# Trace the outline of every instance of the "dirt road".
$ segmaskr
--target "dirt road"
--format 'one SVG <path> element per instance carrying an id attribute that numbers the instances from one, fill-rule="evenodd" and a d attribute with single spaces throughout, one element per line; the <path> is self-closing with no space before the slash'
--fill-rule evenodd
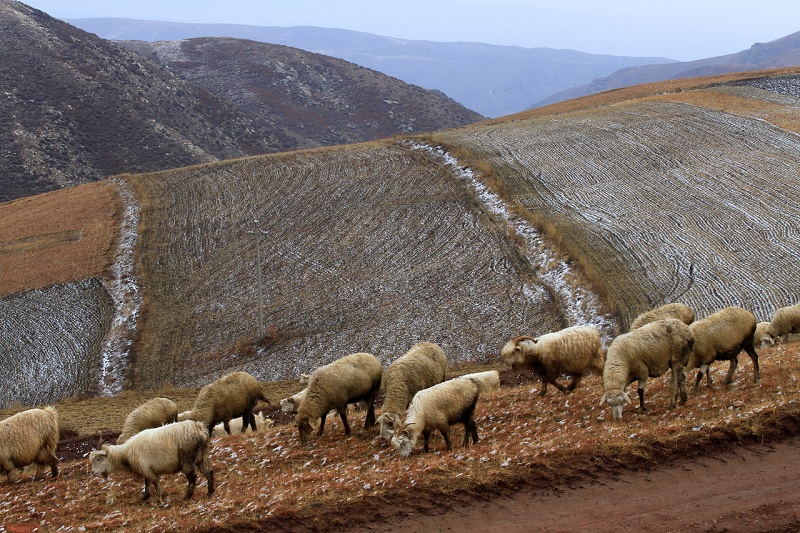
<path id="1" fill-rule="evenodd" d="M 640 532 L 704 531 L 709 532 L 800 532 L 800 437 L 769 445 L 732 446 L 727 452 L 671 463 L 648 471 L 624 472 L 610 479 L 598 479 L 563 489 L 547 491 L 530 487 L 510 496 L 481 501 L 450 503 L 442 502 L 445 512 L 432 508 L 427 512 L 410 512 L 404 517 L 391 518 L 352 531 L 406 532 L 455 531 L 516 533 L 538 531 L 549 533 L 587 531 L 595 533 L 635 531 Z"/>

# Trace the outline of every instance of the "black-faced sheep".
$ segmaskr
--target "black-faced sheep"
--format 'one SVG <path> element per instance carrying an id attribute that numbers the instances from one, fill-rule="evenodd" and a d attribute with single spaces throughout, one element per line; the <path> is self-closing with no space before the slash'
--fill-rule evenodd
<path id="1" fill-rule="evenodd" d="M 141 431 L 121 445 L 103 445 L 97 450 L 90 452 L 89 459 L 94 474 L 106 477 L 111 473 L 126 472 L 144 478 L 144 501 L 151 497 L 150 484 L 154 487 L 158 501 L 163 502 L 162 487 L 159 480 L 161 475 L 182 472 L 188 480 L 186 499 L 192 498 L 196 484 L 196 467 L 204 475 L 208 483 L 208 497 L 214 493 L 214 480 L 209 458 L 210 449 L 209 436 L 205 423 L 190 420 Z"/>
<path id="2" fill-rule="evenodd" d="M 256 423 L 253 414 L 253 409 L 259 400 L 270 403 L 263 393 L 261 384 L 252 376 L 245 372 L 235 372 L 226 375 L 219 379 L 203 387 L 198 394 L 192 410 L 179 414 L 179 420 L 196 420 L 206 423 L 210 435 L 216 424 L 222 422 L 227 432 L 231 434 L 229 422 L 232 418 L 242 417 L 242 432 L 246 431 L 248 425 L 256 432 Z"/>
<path id="3" fill-rule="evenodd" d="M 165 398 L 153 398 L 134 409 L 126 418 L 122 431 L 116 442 L 118 444 L 122 444 L 133 435 L 143 430 L 161 426 L 170 423 L 176 422 L 178 418 L 178 409 L 176 404 L 172 400 Z"/>
<path id="4" fill-rule="evenodd" d="M 49 406 L 42 409 L 30 409 L 19 413 L 0 421 L 0 472 L 5 472 L 9 483 L 14 482 L 14 475 L 15 469 L 22 469 L 31 464 L 37 464 L 37 471 L 33 479 L 42 478 L 46 466 L 50 467 L 51 477 L 55 478 L 58 474 L 58 460 L 55 453 L 59 437 L 58 419 L 56 410 Z"/>
<path id="5" fill-rule="evenodd" d="M 738 364 L 738 355 L 743 350 L 747 353 L 753 362 L 755 383 L 759 378 L 759 370 L 758 355 L 754 347 L 754 338 L 757 322 L 753 314 L 747 310 L 737 307 L 729 307 L 716 312 L 701 320 L 692 323 L 690 327 L 694 340 L 694 348 L 684 371 L 687 377 L 692 369 L 698 368 L 697 380 L 694 387 L 694 393 L 698 391 L 703 375 L 707 375 L 707 383 L 709 387 L 713 385 L 710 373 L 710 365 L 716 360 L 729 360 L 729 368 L 725 383 L 730 385 L 735 370 Z"/>
<path id="6" fill-rule="evenodd" d="M 648 377 L 658 377 L 671 370 L 671 394 L 669 408 L 673 409 L 679 396 L 682 404 L 687 400 L 683 370 L 692 350 L 693 340 L 689 326 L 677 319 L 666 319 L 649 323 L 628 333 L 616 337 L 608 347 L 603 379 L 605 393 L 600 402 L 601 405 L 606 402 L 610 405 L 614 419 L 621 419 L 624 403 L 632 403 L 624 388 L 636 380 L 641 412 L 646 411 L 644 396 L 644 387 Z"/>
<path id="7" fill-rule="evenodd" d="M 413 346 L 404 354 L 391 363 L 385 372 L 383 378 L 385 397 L 382 414 L 378 418 L 381 439 L 390 440 L 399 424 L 402 416 L 415 394 L 419 391 L 444 381 L 446 370 L 446 358 L 444 352 L 439 345 L 431 342 L 421 342 Z"/>
<path id="8" fill-rule="evenodd" d="M 449 425 L 459 422 L 463 423 L 465 432 L 463 446 L 467 448 L 471 436 L 473 444 L 478 442 L 477 430 L 473 415 L 480 394 L 478 384 L 472 379 L 452 379 L 418 392 L 413 398 L 404 422 L 400 424 L 391 440 L 392 446 L 399 451 L 401 457 L 409 457 L 420 435 L 424 436 L 424 451 L 429 452 L 429 440 L 431 433 L 438 430 L 444 438 L 447 450 L 453 450 L 449 435 Z"/>
<path id="9" fill-rule="evenodd" d="M 542 386 L 539 395 L 544 397 L 548 383 L 552 384 L 565 394 L 576 388 L 583 375 L 590 372 L 602 373 L 605 359 L 604 351 L 601 345 L 599 330 L 590 326 L 575 326 L 544 335 L 537 338 L 525 337 L 515 337 L 504 346 L 501 352 L 502 359 L 516 372 L 525 367 L 532 369 L 542 380 Z M 566 388 L 556 381 L 561 374 L 572 375 L 572 381 Z"/>
<path id="10" fill-rule="evenodd" d="M 670 303 L 640 314 L 635 318 L 630 327 L 631 331 L 636 329 L 648 323 L 658 320 L 670 318 L 678 319 L 688 325 L 694 321 L 695 317 L 695 312 L 687 305 L 680 303 Z"/>
<path id="11" fill-rule="evenodd" d="M 364 400 L 368 408 L 364 428 L 368 428 L 375 424 L 374 401 L 380 387 L 382 375 L 382 367 L 380 362 L 374 355 L 366 353 L 356 353 L 348 355 L 317 369 L 313 374 L 307 388 L 308 392 L 299 407 L 295 419 L 299 432 L 301 443 L 307 444 L 315 424 L 320 418 L 318 436 L 323 434 L 326 416 L 331 409 L 337 410 L 343 423 L 346 435 L 350 435 L 350 428 L 347 419 L 347 405 Z"/>
<path id="12" fill-rule="evenodd" d="M 461 375 L 454 379 L 469 379 L 474 381 L 478 385 L 480 394 L 485 395 L 498 391 L 501 387 L 499 372 L 496 370 L 491 370 L 482 372 L 472 373 Z"/>
<path id="13" fill-rule="evenodd" d="M 769 343 L 780 343 L 785 342 L 790 334 L 796 333 L 800 333 L 800 304 L 779 308 L 775 312 L 770 322 L 766 332 L 770 338 Z"/>

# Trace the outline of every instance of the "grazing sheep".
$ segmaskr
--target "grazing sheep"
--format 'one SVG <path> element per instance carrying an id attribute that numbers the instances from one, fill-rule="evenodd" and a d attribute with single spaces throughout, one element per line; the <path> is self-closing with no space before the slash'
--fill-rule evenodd
<path id="1" fill-rule="evenodd" d="M 195 420 L 203 422 L 207 425 L 209 434 L 213 432 L 213 427 L 218 423 L 222 422 L 226 431 L 231 434 L 229 422 L 232 418 L 242 417 L 242 433 L 249 426 L 256 432 L 256 423 L 253 414 L 253 408 L 259 400 L 263 401 L 269 404 L 269 400 L 264 396 L 261 385 L 256 378 L 245 372 L 235 372 L 226 375 L 219 379 L 203 387 L 198 394 L 192 410 L 179 415 L 179 420 Z"/>
<path id="2" fill-rule="evenodd" d="M 256 432 L 261 431 L 265 426 L 268 427 L 273 422 L 269 419 L 267 419 L 263 413 L 256 413 L 254 417 L 256 424 Z M 222 423 L 220 423 L 216 425 L 215 424 L 211 437 L 214 438 L 222 437 L 228 435 Z M 230 421 L 230 428 L 232 432 L 238 432 L 236 431 L 245 432 L 247 427 L 242 431 L 242 421 L 239 417 Z"/>
<path id="3" fill-rule="evenodd" d="M 311 377 L 306 396 L 300 405 L 295 419 L 302 444 L 307 444 L 315 423 L 320 418 L 318 436 L 322 435 L 326 418 L 331 409 L 337 409 L 345 429 L 345 435 L 350 435 L 350 428 L 347 419 L 347 405 L 364 400 L 367 406 L 367 413 L 364 427 L 369 429 L 375 422 L 374 401 L 380 387 L 382 375 L 382 367 L 380 362 L 374 355 L 366 353 L 357 353 L 348 355 L 317 369 Z"/>
<path id="4" fill-rule="evenodd" d="M 770 343 L 780 343 L 785 342 L 790 334 L 796 333 L 800 333 L 800 304 L 779 308 L 775 312 L 770 322 L 766 333 L 770 338 Z"/>
<path id="5" fill-rule="evenodd" d="M 421 342 L 413 346 L 404 354 L 390 364 L 383 377 L 385 393 L 383 411 L 377 420 L 380 426 L 380 437 L 386 440 L 390 440 L 413 396 L 419 391 L 444 381 L 446 369 L 446 357 L 440 346 L 431 342 Z"/>
<path id="6" fill-rule="evenodd" d="M 310 381 L 310 375 L 304 373 L 300 375 L 299 382 L 302 385 L 307 385 Z"/>
<path id="7" fill-rule="evenodd" d="M 144 430 L 133 436 L 121 445 L 101 445 L 99 449 L 90 452 L 89 460 L 94 474 L 106 477 L 113 472 L 127 472 L 144 478 L 144 501 L 150 498 L 150 483 L 154 487 L 158 501 L 163 502 L 163 493 L 159 479 L 161 475 L 182 472 L 188 480 L 186 499 L 192 498 L 196 483 L 195 467 L 199 469 L 208 481 L 208 497 L 214 493 L 213 471 L 210 466 L 209 455 L 210 451 L 209 434 L 203 422 L 189 420 Z"/>
<path id="8" fill-rule="evenodd" d="M 769 322 L 760 322 L 756 324 L 756 329 L 754 335 L 754 346 L 759 348 L 763 348 L 770 343 L 771 337 L 767 335 L 767 330 L 770 324 Z"/>
<path id="9" fill-rule="evenodd" d="M 646 411 L 644 396 L 644 387 L 648 377 L 658 377 L 671 370 L 671 394 L 669 408 L 673 409 L 679 396 L 682 404 L 687 400 L 683 370 L 692 350 L 693 340 L 689 326 L 677 319 L 665 319 L 649 323 L 628 333 L 616 337 L 609 346 L 603 376 L 603 384 L 605 392 L 599 404 L 607 403 L 611 406 L 613 419 L 621 419 L 624 403 L 632 403 L 624 389 L 636 379 L 641 412 Z"/>
<path id="10" fill-rule="evenodd" d="M 409 457 L 420 435 L 424 436 L 424 451 L 429 452 L 429 440 L 431 433 L 438 430 L 444 438 L 447 450 L 453 450 L 449 435 L 449 426 L 459 421 L 463 423 L 465 432 L 463 446 L 467 448 L 471 435 L 473 444 L 478 442 L 477 430 L 473 415 L 480 394 L 478 384 L 473 379 L 452 379 L 418 392 L 412 400 L 405 420 L 398 428 L 391 440 L 392 446 L 399 451 L 401 457 Z"/>
<path id="11" fill-rule="evenodd" d="M 281 411 L 285 413 L 290 414 L 296 413 L 300 405 L 305 398 L 308 391 L 308 387 L 291 396 L 280 400 Z"/>
<path id="12" fill-rule="evenodd" d="M 40 479 L 43 475 L 45 466 L 49 466 L 52 479 L 58 475 L 58 460 L 55 453 L 59 437 L 58 418 L 56 410 L 52 407 L 48 406 L 43 409 L 30 409 L 19 413 L 0 421 L 0 473 L 5 472 L 9 483 L 14 482 L 14 471 L 35 463 L 38 467 L 34 479 Z"/>
<path id="13" fill-rule="evenodd" d="M 165 398 L 153 398 L 136 408 L 127 416 L 121 433 L 116 442 L 118 444 L 122 444 L 129 438 L 140 431 L 176 422 L 178 418 L 178 409 L 176 404 L 172 400 Z"/>
<path id="14" fill-rule="evenodd" d="M 483 395 L 489 394 L 500 390 L 501 386 L 499 374 L 498 370 L 491 370 L 482 372 L 466 374 L 457 377 L 456 379 L 471 379 L 478 385 L 480 394 Z"/>
<path id="15" fill-rule="evenodd" d="M 501 352 L 502 359 L 516 372 L 525 367 L 531 368 L 542 380 L 542 386 L 539 395 L 544 397 L 548 383 L 552 384 L 565 394 L 575 389 L 584 374 L 593 371 L 599 374 L 603 373 L 604 359 L 604 352 L 600 342 L 600 334 L 596 328 L 589 326 L 575 326 L 544 335 L 537 338 L 525 337 L 515 337 L 504 346 Z M 572 375 L 572 381 L 566 388 L 556 381 L 561 374 Z"/>
<path id="16" fill-rule="evenodd" d="M 728 374 L 725 381 L 726 385 L 731 383 L 734 372 L 738 364 L 738 355 L 742 350 L 746 351 L 753 363 L 754 369 L 754 382 L 758 381 L 760 375 L 759 370 L 758 355 L 754 347 L 754 336 L 757 324 L 755 317 L 750 311 L 737 307 L 728 307 L 690 325 L 694 341 L 694 349 L 684 370 L 684 374 L 688 377 L 690 371 L 695 368 L 699 369 L 693 392 L 698 393 L 700 383 L 704 373 L 707 377 L 707 384 L 710 388 L 713 384 L 710 373 L 710 365 L 716 360 L 729 360 Z"/>
<path id="17" fill-rule="evenodd" d="M 630 327 L 631 331 L 636 329 L 648 323 L 658 320 L 669 318 L 677 319 L 688 325 L 694 321 L 695 317 L 695 312 L 687 305 L 680 303 L 670 303 L 640 314 L 635 318 Z"/>

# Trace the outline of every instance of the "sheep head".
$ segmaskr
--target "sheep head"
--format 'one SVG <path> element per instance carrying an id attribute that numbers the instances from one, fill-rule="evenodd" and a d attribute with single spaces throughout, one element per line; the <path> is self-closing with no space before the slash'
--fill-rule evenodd
<path id="1" fill-rule="evenodd" d="M 531 343 L 535 344 L 538 339 L 526 336 L 515 337 L 504 346 L 501 352 L 501 356 L 506 363 L 511 366 L 512 370 L 517 371 L 524 365 L 526 353 L 530 348 Z"/>
<path id="2" fill-rule="evenodd" d="M 378 417 L 377 422 L 380 426 L 380 437 L 385 440 L 391 440 L 400 424 L 400 417 L 394 413 L 383 413 Z"/>
<path id="3" fill-rule="evenodd" d="M 89 459 L 92 470 L 95 475 L 101 475 L 106 479 L 111 469 L 111 464 L 107 449 L 104 445 L 101 449 L 91 451 L 89 455 Z"/>
<path id="4" fill-rule="evenodd" d="M 621 419 L 624 405 L 632 403 L 627 393 L 621 390 L 616 390 L 614 391 L 607 391 L 601 399 L 600 404 L 608 403 L 611 408 L 613 417 L 616 420 Z"/>
<path id="5" fill-rule="evenodd" d="M 299 431 L 300 440 L 303 445 L 310 445 L 310 438 L 312 434 L 319 426 L 318 420 L 313 422 L 307 418 L 302 418 L 298 417 L 296 420 L 296 425 Z"/>
<path id="6" fill-rule="evenodd" d="M 296 412 L 297 406 L 294 401 L 292 397 L 288 397 L 280 400 L 281 411 L 284 413 L 291 413 Z"/>
<path id="7" fill-rule="evenodd" d="M 410 455 L 416 442 L 416 435 L 414 435 L 410 428 L 413 424 L 413 423 L 406 425 L 401 423 L 398 426 L 394 434 L 391 439 L 392 446 L 399 452 L 400 456 L 404 458 Z"/>

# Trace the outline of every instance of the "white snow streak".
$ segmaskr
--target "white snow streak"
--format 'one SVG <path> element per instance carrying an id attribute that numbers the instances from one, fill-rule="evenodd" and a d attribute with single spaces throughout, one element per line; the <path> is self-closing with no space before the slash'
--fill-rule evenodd
<path id="1" fill-rule="evenodd" d="M 412 149 L 422 150 L 439 159 L 470 187 L 481 202 L 501 223 L 512 228 L 526 243 L 525 256 L 543 281 L 553 289 L 570 326 L 577 325 L 590 325 L 598 328 L 605 343 L 610 343 L 618 328 L 615 319 L 609 314 L 602 312 L 602 301 L 584 285 L 580 285 L 569 280 L 577 277 L 566 262 L 558 258 L 557 254 L 544 242 L 538 231 L 525 220 L 511 212 L 501 197 L 487 188 L 469 167 L 461 166 L 456 158 L 440 147 L 411 142 Z M 532 295 L 536 292 L 535 288 L 525 287 L 523 293 Z"/>
<path id="2" fill-rule="evenodd" d="M 136 329 L 142 298 L 134 273 L 135 258 L 134 251 L 138 236 L 139 214 L 139 206 L 129 184 L 122 177 L 111 180 L 118 186 L 118 192 L 123 204 L 123 213 L 120 223 L 120 239 L 111 270 L 111 278 L 104 281 L 106 289 L 112 297 L 116 309 L 114 318 L 102 355 L 102 363 L 99 389 L 102 395 L 109 396 L 122 392 L 130 349 Z"/>

